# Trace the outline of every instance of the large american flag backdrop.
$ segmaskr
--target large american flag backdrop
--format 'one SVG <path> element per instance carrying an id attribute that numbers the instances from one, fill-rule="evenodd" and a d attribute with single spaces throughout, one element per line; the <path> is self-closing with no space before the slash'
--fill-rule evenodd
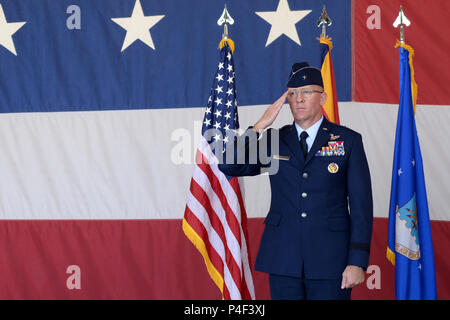
<path id="1" fill-rule="evenodd" d="M 0 0 L 0 275 L 0 299 L 221 299 L 222 295 L 208 274 L 202 257 L 183 232 L 182 224 L 208 99 L 220 56 L 217 47 L 223 31 L 216 23 L 224 7 L 224 1 L 183 0 Z M 372 176 L 375 218 L 370 265 L 364 283 L 353 291 L 353 299 L 394 299 L 394 269 L 385 257 L 387 242 L 387 222 L 396 120 L 398 109 L 398 52 L 394 47 L 400 31 L 392 26 L 401 5 L 412 24 L 406 30 L 406 41 L 415 49 L 414 64 L 418 93 L 416 120 L 423 159 L 434 245 L 438 298 L 450 299 L 450 256 L 449 162 L 450 84 L 450 43 L 441 30 L 448 30 L 450 3 L 446 0 L 423 1 L 339 0 L 275 0 L 253 1 L 227 0 L 227 8 L 235 22 L 229 29 L 236 46 L 234 53 L 235 79 L 241 129 L 253 125 L 267 107 L 283 93 L 292 62 L 304 61 L 320 68 L 320 30 L 316 25 L 324 4 L 333 23 L 326 31 L 333 40 L 332 54 L 338 101 L 340 122 L 362 133 Z M 270 200 L 268 176 L 243 178 L 245 210 L 248 216 L 248 244 L 251 268 L 254 262 Z M 254 291 L 257 299 L 270 299 L 267 274 L 253 272 Z M 292 121 L 288 106 L 284 108 L 273 127 L 279 127 Z"/>

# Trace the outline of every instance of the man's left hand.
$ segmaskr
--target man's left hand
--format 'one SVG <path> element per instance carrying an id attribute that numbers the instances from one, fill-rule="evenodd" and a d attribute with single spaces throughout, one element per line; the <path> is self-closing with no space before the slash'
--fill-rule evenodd
<path id="1" fill-rule="evenodd" d="M 347 289 L 352 288 L 364 282 L 365 278 L 365 274 L 362 268 L 358 266 L 348 265 L 344 271 L 342 275 L 342 280 L 341 289 Z"/>

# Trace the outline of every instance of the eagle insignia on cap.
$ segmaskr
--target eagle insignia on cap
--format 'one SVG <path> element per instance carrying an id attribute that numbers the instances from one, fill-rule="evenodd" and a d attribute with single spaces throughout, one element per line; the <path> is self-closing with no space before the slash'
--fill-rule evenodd
<path id="1" fill-rule="evenodd" d="M 306 62 L 302 62 L 298 63 L 293 63 L 287 85 L 288 88 L 293 88 L 300 87 L 308 85 L 317 85 L 323 87 L 323 81 L 320 69 L 311 66 Z"/>

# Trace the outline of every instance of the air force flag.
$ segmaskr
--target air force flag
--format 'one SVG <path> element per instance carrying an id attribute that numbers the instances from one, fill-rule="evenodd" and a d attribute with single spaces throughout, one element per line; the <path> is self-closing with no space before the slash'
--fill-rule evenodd
<path id="1" fill-rule="evenodd" d="M 409 300 L 436 299 L 436 288 L 434 259 L 430 224 L 423 168 L 422 159 L 415 122 L 411 85 L 411 79 L 414 83 L 410 61 L 413 54 L 412 48 L 404 44 L 399 44 L 400 58 L 400 99 L 396 133 L 389 215 L 389 224 L 387 257 L 395 265 L 396 277 L 396 299 Z"/>

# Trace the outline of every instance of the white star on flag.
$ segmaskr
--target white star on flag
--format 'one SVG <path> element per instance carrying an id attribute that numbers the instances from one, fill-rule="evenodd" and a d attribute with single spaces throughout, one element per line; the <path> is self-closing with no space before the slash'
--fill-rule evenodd
<path id="1" fill-rule="evenodd" d="M 223 92 L 222 88 L 224 87 L 221 86 L 216 86 L 218 87 L 214 90 L 217 91 L 217 94 L 221 93 L 222 92 Z"/>
<path id="2" fill-rule="evenodd" d="M 155 47 L 150 33 L 150 29 L 162 19 L 165 15 L 144 16 L 143 10 L 141 5 L 140 0 L 136 0 L 131 17 L 117 18 L 112 18 L 111 20 L 119 25 L 127 31 L 126 34 L 121 51 L 122 52 L 138 39 L 140 40 L 151 48 L 155 50 Z"/>
<path id="3" fill-rule="evenodd" d="M 26 22 L 21 22 L 7 23 L 6 18 L 1 3 L 0 5 L 0 45 L 4 47 L 12 53 L 17 56 L 17 54 L 12 37 L 12 35 L 18 31 Z"/>
<path id="4" fill-rule="evenodd" d="M 264 12 L 254 12 L 259 16 L 271 25 L 271 27 L 268 38 L 266 43 L 266 47 L 274 41 L 279 37 L 284 34 L 300 46 L 301 44 L 297 31 L 296 27 L 296 23 L 303 19 L 307 15 L 313 10 L 295 10 L 291 11 L 288 4 L 287 0 L 280 0 L 277 7 L 276 11 Z"/>

